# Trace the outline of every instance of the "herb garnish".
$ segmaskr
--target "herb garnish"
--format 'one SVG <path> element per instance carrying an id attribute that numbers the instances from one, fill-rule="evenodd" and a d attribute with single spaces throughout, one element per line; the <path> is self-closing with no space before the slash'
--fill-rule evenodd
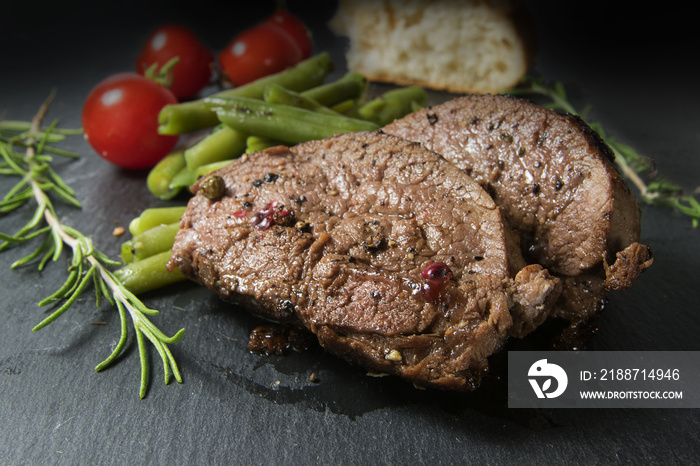
<path id="1" fill-rule="evenodd" d="M 0 120 L 0 174 L 21 177 L 0 202 L 0 213 L 6 214 L 17 209 L 33 199 L 36 203 L 36 208 L 30 220 L 14 234 L 0 233 L 0 253 L 15 245 L 36 240 L 39 244 L 33 252 L 13 263 L 11 269 L 37 262 L 41 271 L 49 261 L 58 261 L 67 245 L 72 250 L 67 279 L 60 288 L 38 304 L 42 306 L 59 303 L 54 311 L 32 330 L 39 330 L 60 317 L 76 300 L 89 285 L 93 285 L 98 307 L 103 296 L 118 310 L 121 322 L 121 337 L 112 353 L 95 368 L 98 372 L 113 363 L 126 346 L 128 330 L 126 313 L 131 317 L 137 340 L 141 365 L 141 381 L 139 394 L 142 399 L 147 393 L 149 374 L 145 339 L 149 340 L 155 347 L 162 359 L 166 384 L 170 382 L 171 372 L 180 384 L 182 378 L 175 360 L 167 345 L 180 342 L 184 334 L 184 328 L 169 338 L 146 317 L 157 315 L 159 311 L 147 308 L 109 269 L 122 265 L 94 247 L 91 239 L 79 231 L 61 222 L 57 215 L 52 198 L 56 197 L 76 207 L 81 207 L 73 191 L 52 168 L 52 154 L 74 158 L 78 155 L 49 145 L 64 140 L 67 135 L 82 134 L 81 130 L 59 129 L 55 120 L 46 129 L 40 127 L 54 96 L 53 92 L 43 104 L 31 122 Z"/>
<path id="2" fill-rule="evenodd" d="M 547 97 L 551 102 L 541 105 L 582 117 L 590 125 L 611 148 L 615 156 L 615 161 L 621 171 L 637 188 L 643 201 L 649 204 L 668 206 L 675 208 L 682 213 L 690 217 L 694 228 L 700 226 L 700 204 L 693 195 L 685 193 L 681 187 L 656 173 L 652 164 L 649 159 L 640 155 L 631 147 L 618 141 L 606 134 L 601 124 L 597 122 L 588 121 L 583 112 L 578 112 L 568 100 L 564 86 L 560 81 L 550 85 L 540 78 L 526 77 L 520 86 L 508 92 L 515 95 L 534 94 Z M 645 176 L 650 179 L 648 183 L 643 180 Z"/>

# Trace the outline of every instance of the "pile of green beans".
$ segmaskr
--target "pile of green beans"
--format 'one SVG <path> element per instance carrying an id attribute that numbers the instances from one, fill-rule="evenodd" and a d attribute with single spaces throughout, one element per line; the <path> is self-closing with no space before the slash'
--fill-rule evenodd
<path id="1" fill-rule="evenodd" d="M 331 115 L 289 105 L 268 103 L 260 100 L 229 96 L 206 99 L 207 105 L 216 110 L 219 120 L 240 133 L 257 135 L 266 138 L 280 141 L 286 144 L 295 144 L 307 141 L 325 138 L 340 133 L 377 130 L 379 126 L 373 122 L 347 117 L 343 115 Z"/>
<path id="2" fill-rule="evenodd" d="M 331 82 L 324 82 L 332 68 L 328 53 L 320 53 L 291 68 L 239 87 L 222 91 L 202 99 L 165 106 L 159 115 L 159 130 L 161 134 L 174 135 L 209 130 L 208 134 L 190 147 L 177 150 L 166 157 L 150 171 L 147 182 L 150 192 L 160 199 L 169 200 L 188 188 L 200 177 L 224 165 L 245 153 L 250 153 L 281 144 L 288 145 L 325 137 L 342 132 L 373 130 L 424 106 L 427 99 L 426 91 L 418 86 L 392 90 L 372 100 L 365 100 L 368 81 L 364 75 L 351 71 Z"/>
<path id="3" fill-rule="evenodd" d="M 122 244 L 121 253 L 122 261 L 126 264 L 115 271 L 115 275 L 119 278 L 127 289 L 133 293 L 139 294 L 185 280 L 185 276 L 178 270 L 168 272 L 166 265 L 170 258 L 175 235 L 179 227 L 179 222 L 185 210 L 185 206 L 176 206 L 172 207 L 150 208 L 143 211 L 140 216 L 132 220 L 129 225 L 129 231 L 133 238 Z"/>
<path id="4" fill-rule="evenodd" d="M 205 136 L 189 147 L 176 149 L 152 168 L 147 178 L 147 185 L 150 192 L 159 199 L 170 200 L 185 191 L 201 177 L 228 164 L 238 156 L 281 144 L 290 145 L 331 136 L 338 133 L 375 130 L 426 105 L 427 95 L 424 89 L 414 86 L 391 90 L 371 100 L 366 99 L 368 81 L 364 75 L 352 71 L 331 82 L 324 82 L 332 68 L 329 55 L 321 52 L 291 68 L 239 87 L 222 91 L 202 99 L 165 106 L 159 115 L 159 134 L 176 135 L 206 131 Z M 147 209 L 130 223 L 129 228 L 132 238 L 122 245 L 121 254 L 124 266 L 115 272 L 129 290 L 137 294 L 184 280 L 180 271 L 168 272 L 165 267 L 171 256 L 171 250 L 185 206 L 172 207 Z"/>

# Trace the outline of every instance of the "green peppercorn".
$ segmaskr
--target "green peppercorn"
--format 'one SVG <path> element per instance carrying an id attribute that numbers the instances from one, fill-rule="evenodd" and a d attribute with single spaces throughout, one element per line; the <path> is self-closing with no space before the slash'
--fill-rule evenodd
<path id="1" fill-rule="evenodd" d="M 225 183 L 222 177 L 218 175 L 210 175 L 202 181 L 199 189 L 204 196 L 208 199 L 213 201 L 217 200 L 222 197 L 225 191 Z"/>

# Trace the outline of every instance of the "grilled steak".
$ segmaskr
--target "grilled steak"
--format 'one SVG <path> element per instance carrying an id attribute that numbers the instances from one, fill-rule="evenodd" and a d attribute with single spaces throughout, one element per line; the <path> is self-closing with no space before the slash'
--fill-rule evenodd
<path id="1" fill-rule="evenodd" d="M 169 268 L 179 267 L 188 277 L 211 288 L 226 300 L 237 303 L 266 318 L 305 327 L 315 334 L 322 346 L 348 360 L 374 370 L 398 375 L 422 385 L 453 389 L 473 389 L 488 367 L 487 357 L 499 349 L 509 335 L 521 335 L 545 320 L 561 290 L 560 282 L 539 265 L 526 265 L 520 253 L 516 237 L 505 225 L 499 209 L 482 187 L 451 163 L 420 145 L 376 131 L 343 135 L 290 147 L 275 147 L 238 160 L 195 185 L 196 195 L 190 200 L 175 241 Z"/>
<path id="2" fill-rule="evenodd" d="M 523 254 L 529 262 L 538 263 L 560 276 L 565 287 L 558 304 L 556 314 L 573 324 L 564 334 L 572 342 L 578 330 L 584 329 L 601 308 L 607 291 L 627 288 L 651 262 L 650 250 L 638 243 L 640 232 L 639 210 L 635 199 L 613 165 L 613 153 L 590 127 L 577 117 L 558 113 L 518 98 L 488 95 L 469 95 L 418 111 L 386 126 L 383 131 L 420 143 L 441 154 L 484 186 L 501 208 L 509 224 L 520 232 Z"/>

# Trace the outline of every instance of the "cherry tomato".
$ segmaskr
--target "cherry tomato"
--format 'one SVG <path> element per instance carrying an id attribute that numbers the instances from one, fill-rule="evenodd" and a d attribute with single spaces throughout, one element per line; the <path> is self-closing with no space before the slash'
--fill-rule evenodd
<path id="1" fill-rule="evenodd" d="M 235 86 L 239 86 L 271 74 L 276 73 L 296 64 L 302 60 L 302 51 L 295 41 L 282 29 L 270 24 L 261 23 L 237 35 L 219 54 L 219 60 L 222 70 Z"/>
<path id="2" fill-rule="evenodd" d="M 178 56 L 178 61 L 167 75 L 171 80 L 170 89 L 179 100 L 191 97 L 199 93 L 210 81 L 214 64 L 214 57 L 212 52 L 202 44 L 194 32 L 184 26 L 173 24 L 168 24 L 160 27 L 153 31 L 145 43 L 136 61 L 136 70 L 143 75 L 155 63 L 159 69 L 173 58 Z"/>
<path id="3" fill-rule="evenodd" d="M 120 73 L 105 79 L 92 89 L 84 104 L 82 112 L 82 124 L 85 137 L 98 154 L 110 162 L 127 169 L 141 169 L 153 166 L 173 149 L 178 140 L 178 136 L 162 135 L 158 134 L 158 114 L 165 105 L 179 102 L 171 91 L 146 78 L 135 73 Z"/>
<path id="4" fill-rule="evenodd" d="M 299 46 L 302 52 L 302 59 L 310 58 L 313 48 L 313 44 L 311 34 L 309 30 L 306 26 L 300 19 L 293 15 L 284 8 L 279 8 L 263 22 L 273 24 L 287 32 L 296 42 Z"/>

